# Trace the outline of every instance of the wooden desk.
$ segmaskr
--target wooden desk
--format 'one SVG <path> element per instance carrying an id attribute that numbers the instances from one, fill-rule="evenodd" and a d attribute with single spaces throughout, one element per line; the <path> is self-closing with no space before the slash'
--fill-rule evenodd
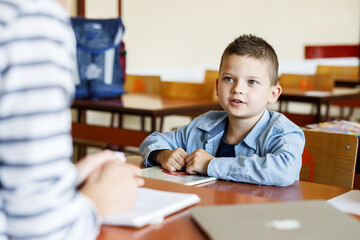
<path id="1" fill-rule="evenodd" d="M 335 82 L 335 86 L 338 87 L 348 87 L 352 88 L 356 87 L 360 87 L 360 77 L 353 77 L 355 78 L 347 77 L 336 77 Z"/>
<path id="2" fill-rule="evenodd" d="M 281 101 L 290 101 L 310 103 L 316 104 L 316 122 L 329 121 L 329 107 L 332 102 L 344 100 L 356 99 L 360 99 L 360 89 L 345 88 L 341 88 L 335 87 L 333 92 L 317 94 L 313 92 L 295 91 L 288 91 L 284 90 L 281 94 L 279 98 L 280 104 L 280 112 L 281 110 Z M 322 104 L 326 105 L 326 112 L 324 118 L 321 113 L 321 108 Z"/>
<path id="3" fill-rule="evenodd" d="M 302 181 L 296 181 L 293 185 L 286 187 L 265 186 L 242 183 L 232 182 L 217 180 L 217 181 L 201 184 L 196 186 L 222 191 L 239 193 L 258 197 L 262 197 L 275 200 L 286 201 L 294 201 L 307 200 L 322 199 L 327 200 L 342 194 L 350 190 L 350 189 L 333 186 Z"/>
<path id="4" fill-rule="evenodd" d="M 150 132 L 156 131 L 156 121 L 157 117 L 162 117 L 171 115 L 192 114 L 201 114 L 211 110 L 222 110 L 220 104 L 216 101 L 204 99 L 195 99 L 173 98 L 167 98 L 156 95 L 140 94 L 134 94 L 131 93 L 127 94 L 123 94 L 120 98 L 116 99 L 88 100 L 75 100 L 71 108 L 78 110 L 78 121 L 82 123 L 86 123 L 85 114 L 86 110 L 91 110 L 108 112 L 112 113 L 129 114 L 147 117 L 151 117 L 151 128 Z M 120 122 L 118 126 L 122 126 Z"/>
<path id="5" fill-rule="evenodd" d="M 188 186 L 146 178 L 145 181 L 145 187 L 161 190 L 189 193 L 196 193 L 201 198 L 201 202 L 195 206 L 255 203 L 273 202 L 277 200 L 297 200 L 320 199 L 326 200 L 349 191 L 349 189 L 303 182 L 297 182 L 293 185 L 285 188 L 279 187 L 270 187 L 230 182 L 222 181 L 216 181 L 203 186 Z M 190 240 L 207 239 L 206 236 L 196 224 L 189 213 L 189 209 L 185 209 L 166 218 L 164 223 L 160 225 L 152 225 L 137 229 L 133 228 L 106 226 L 102 226 L 100 234 L 98 240 L 122 239 L 185 239 Z M 354 216 L 357 218 L 360 220 L 360 216 Z"/>

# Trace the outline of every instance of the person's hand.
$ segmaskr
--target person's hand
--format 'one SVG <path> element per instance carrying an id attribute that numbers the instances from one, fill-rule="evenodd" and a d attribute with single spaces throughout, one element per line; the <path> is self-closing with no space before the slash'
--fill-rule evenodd
<path id="1" fill-rule="evenodd" d="M 81 192 L 93 201 L 98 211 L 99 216 L 103 218 L 107 216 L 117 214 L 130 209 L 134 207 L 137 196 L 137 187 L 142 186 L 145 180 L 136 176 L 142 171 L 137 167 L 133 165 L 119 162 L 105 164 L 101 169 L 100 169 L 92 173 L 84 184 L 80 189 Z"/>
<path id="2" fill-rule="evenodd" d="M 176 148 L 178 149 L 170 150 L 161 150 L 157 155 L 156 159 L 159 164 L 165 169 L 169 171 L 178 171 L 182 170 L 185 166 L 185 159 L 188 155 L 185 150 L 181 148 Z"/>
<path id="3" fill-rule="evenodd" d="M 186 166 L 186 171 L 191 174 L 195 174 L 199 173 L 202 174 L 207 175 L 207 168 L 210 162 L 214 157 L 215 156 L 213 156 L 202 149 L 198 149 L 190 154 L 185 158 Z"/>
<path id="4" fill-rule="evenodd" d="M 92 173 L 97 170 L 103 165 L 107 163 L 116 162 L 125 162 L 126 160 L 124 156 L 115 153 L 115 152 L 109 150 L 105 150 L 95 154 L 88 155 L 83 158 L 77 163 L 76 164 L 79 174 L 78 183 L 77 181 L 77 186 L 81 185 L 91 174 Z"/>

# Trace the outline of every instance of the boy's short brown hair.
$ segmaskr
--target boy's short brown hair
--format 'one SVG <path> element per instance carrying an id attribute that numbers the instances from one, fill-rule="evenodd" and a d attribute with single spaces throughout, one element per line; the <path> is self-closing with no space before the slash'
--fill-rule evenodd
<path id="1" fill-rule="evenodd" d="M 246 56 L 254 58 L 262 61 L 266 61 L 268 65 L 268 72 L 270 80 L 272 85 L 276 85 L 278 81 L 278 59 L 275 51 L 272 46 L 263 39 L 254 35 L 250 34 L 245 34 L 238 37 L 232 42 L 227 46 L 222 55 L 220 64 L 219 71 L 221 71 L 222 64 L 224 60 L 227 56 L 235 54 L 235 55 Z"/>

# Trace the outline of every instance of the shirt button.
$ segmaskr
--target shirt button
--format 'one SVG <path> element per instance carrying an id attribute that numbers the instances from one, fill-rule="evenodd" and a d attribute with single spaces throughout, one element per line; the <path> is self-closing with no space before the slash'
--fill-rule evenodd
<path id="1" fill-rule="evenodd" d="M 207 134 L 207 137 L 210 138 L 212 136 L 209 134 Z"/>

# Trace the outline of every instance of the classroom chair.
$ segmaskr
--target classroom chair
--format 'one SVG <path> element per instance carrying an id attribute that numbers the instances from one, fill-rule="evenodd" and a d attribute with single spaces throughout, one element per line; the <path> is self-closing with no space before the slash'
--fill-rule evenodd
<path id="1" fill-rule="evenodd" d="M 350 81 L 359 81 L 360 73 L 359 69 L 360 67 L 358 66 L 338 66 L 322 65 L 318 65 L 316 69 L 316 74 L 326 74 L 330 75 L 336 82 L 336 79 Z M 331 104 L 340 108 L 340 118 L 343 119 L 350 120 L 353 114 L 355 106 L 356 107 L 360 107 L 360 102 L 357 99 L 353 100 L 345 100 L 334 102 Z M 345 110 L 344 112 L 345 107 L 349 107 L 349 111 L 347 115 L 345 115 Z"/>
<path id="2" fill-rule="evenodd" d="M 126 78 L 124 88 L 125 92 L 134 93 L 142 93 L 153 94 L 157 95 L 160 94 L 161 79 L 160 76 L 154 75 L 127 75 Z"/>
<path id="3" fill-rule="evenodd" d="M 300 180 L 305 181 L 348 188 L 352 189 L 353 188 L 358 147 L 358 139 L 356 135 L 308 130 L 304 130 L 305 138 L 305 146 L 302 158 L 302 166 L 300 174 Z"/>
<path id="4" fill-rule="evenodd" d="M 199 99 L 211 99 L 216 100 L 217 98 L 215 92 L 215 87 L 216 79 L 219 75 L 218 71 L 212 70 L 206 70 L 204 80 L 202 83 L 182 82 L 167 82 L 165 81 L 161 83 L 161 96 L 171 98 L 178 98 Z"/>
<path id="5" fill-rule="evenodd" d="M 73 161 L 76 162 L 77 161 L 86 155 L 86 148 L 90 146 L 104 149 L 109 148 L 114 150 L 118 150 L 122 151 L 127 147 L 134 147 L 138 148 L 142 142 L 149 134 L 148 132 L 131 130 L 118 128 L 108 127 L 93 125 L 84 124 L 73 122 L 72 125 L 72 135 L 73 139 L 74 149 Z M 130 153 L 134 154 L 133 152 Z"/>
<path id="6" fill-rule="evenodd" d="M 338 66 L 322 65 L 318 65 L 316 69 L 316 74 L 329 74 L 335 76 L 343 77 L 347 77 L 348 79 L 352 79 L 357 80 L 357 79 L 359 76 L 359 66 Z"/>
<path id="7" fill-rule="evenodd" d="M 160 76 L 156 75 L 132 75 L 128 74 L 127 76 L 126 74 L 126 81 L 125 79 L 124 89 L 126 93 L 142 93 L 149 94 L 160 95 L 161 81 L 161 80 Z M 141 117 L 141 131 L 145 131 L 145 117 Z M 114 120 L 115 118 L 115 113 L 111 114 L 110 126 L 113 127 L 115 126 Z M 121 129 L 122 125 L 123 115 L 119 113 L 118 124 Z"/>
<path id="8" fill-rule="evenodd" d="M 161 83 L 161 96 L 167 98 L 174 98 L 195 99 L 208 99 L 216 101 L 219 99 L 216 95 L 216 80 L 220 73 L 216 70 L 205 70 L 204 80 L 202 83 L 180 82 L 167 82 L 165 81 Z M 187 116 L 193 119 L 199 115 L 193 115 L 181 115 L 183 116 Z M 160 129 L 162 129 L 164 120 L 163 117 L 160 122 Z"/>
<path id="9" fill-rule="evenodd" d="M 285 92 L 286 91 L 298 91 L 302 92 L 311 91 L 327 91 L 331 92 L 334 88 L 334 79 L 329 76 L 330 75 L 324 74 L 288 74 L 284 73 L 286 74 L 281 74 L 279 78 L 279 83 Z"/>

